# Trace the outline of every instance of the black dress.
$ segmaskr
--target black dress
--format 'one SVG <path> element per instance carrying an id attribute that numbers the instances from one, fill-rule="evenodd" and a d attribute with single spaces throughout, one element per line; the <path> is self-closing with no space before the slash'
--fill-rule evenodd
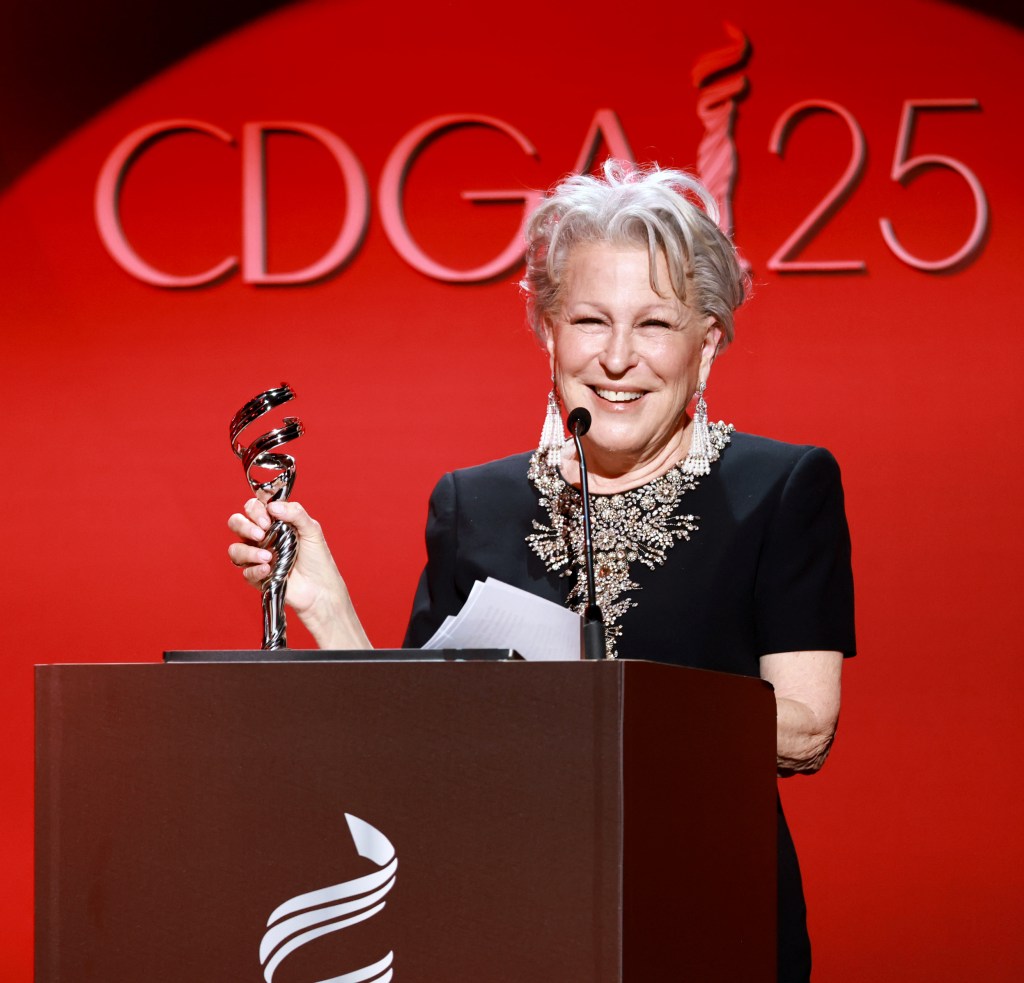
<path id="1" fill-rule="evenodd" d="M 629 566 L 635 588 L 627 595 L 636 604 L 621 616 L 617 656 L 758 676 L 761 655 L 814 649 L 854 654 L 853 593 L 849 538 L 838 466 L 827 450 L 734 433 L 710 472 L 680 498 L 678 509 L 693 515 L 695 529 L 666 552 L 663 565 L 650 569 L 637 562 Z M 448 615 L 458 614 L 475 581 L 489 576 L 563 604 L 575 580 L 550 570 L 525 540 L 537 524 L 548 525 L 551 516 L 527 476 L 531 455 L 522 454 L 443 476 L 431 496 L 426 534 L 428 561 L 417 590 L 405 645 L 421 646 Z M 808 980 L 811 958 L 797 857 L 780 807 L 779 814 L 779 982 Z"/>

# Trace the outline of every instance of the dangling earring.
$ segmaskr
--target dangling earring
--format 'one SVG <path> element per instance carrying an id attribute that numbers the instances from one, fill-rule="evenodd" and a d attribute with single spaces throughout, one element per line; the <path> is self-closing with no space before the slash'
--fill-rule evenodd
<path id="1" fill-rule="evenodd" d="M 538 449 L 549 467 L 555 469 L 560 468 L 562 447 L 564 442 L 564 429 L 559 407 L 556 389 L 554 385 L 548 396 L 545 419 Z"/>
<path id="2" fill-rule="evenodd" d="M 707 385 L 702 381 L 698 385 L 696 392 L 697 398 L 692 426 L 690 447 L 689 452 L 682 466 L 683 472 L 688 475 L 697 476 L 705 476 L 710 473 L 711 447 L 708 425 L 707 406 L 703 396 Z"/>

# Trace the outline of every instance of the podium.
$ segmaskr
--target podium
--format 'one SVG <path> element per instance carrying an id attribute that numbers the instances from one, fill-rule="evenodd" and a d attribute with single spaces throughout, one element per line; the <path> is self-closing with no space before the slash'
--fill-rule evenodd
<path id="1" fill-rule="evenodd" d="M 71 665 L 37 666 L 36 983 L 361 983 L 619 983 L 770 981 L 775 979 L 776 832 L 775 703 L 770 686 L 756 679 L 641 662 L 303 663 Z"/>

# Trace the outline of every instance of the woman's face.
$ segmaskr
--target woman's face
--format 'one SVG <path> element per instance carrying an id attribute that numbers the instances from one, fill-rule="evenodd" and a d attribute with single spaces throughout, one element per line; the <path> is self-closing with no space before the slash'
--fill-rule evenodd
<path id="1" fill-rule="evenodd" d="M 570 253 L 563 280 L 561 305 L 548 321 L 546 342 L 558 391 L 567 410 L 582 406 L 589 410 L 593 420 L 587 441 L 594 459 L 590 465 L 618 474 L 679 459 L 684 451 L 684 431 L 688 420 L 685 410 L 700 380 L 705 382 L 722 333 L 710 316 L 696 314 L 672 293 L 667 261 L 661 252 L 657 258 L 657 282 L 667 293 L 662 297 L 651 285 L 649 257 L 646 247 L 600 242 L 578 246 Z"/>

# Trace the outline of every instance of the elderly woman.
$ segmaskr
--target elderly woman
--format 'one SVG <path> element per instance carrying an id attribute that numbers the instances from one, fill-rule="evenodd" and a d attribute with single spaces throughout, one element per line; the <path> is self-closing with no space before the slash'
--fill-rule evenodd
<path id="1" fill-rule="evenodd" d="M 444 476 L 431 497 L 427 531 L 428 561 L 415 597 L 405 643 L 423 644 L 447 616 L 458 612 L 476 580 L 490 576 L 582 611 L 587 599 L 581 552 L 579 466 L 572 443 L 565 445 L 559 407 L 588 409 L 593 424 L 583 441 L 589 469 L 598 588 L 609 654 L 762 677 L 774 685 L 777 701 L 777 754 L 780 775 L 819 770 L 831 747 L 839 712 L 841 663 L 854 649 L 850 548 L 838 468 L 828 451 L 737 433 L 730 424 L 708 424 L 705 392 L 715 359 L 733 336 L 733 311 L 744 299 L 745 279 L 731 244 L 716 225 L 717 206 L 698 182 L 682 172 L 607 164 L 603 178 L 569 177 L 538 207 L 529 224 L 525 290 L 532 326 L 549 357 L 553 383 L 540 449 Z M 318 526 L 297 502 L 262 505 L 253 500 L 228 523 L 241 540 L 230 547 L 230 556 L 254 585 L 269 575 L 271 554 L 257 545 L 274 517 L 293 523 L 299 535 L 299 556 L 288 587 L 288 600 L 323 648 L 370 647 Z M 779 821 L 779 980 L 807 980 L 811 969 L 798 861 L 780 808 Z"/>

